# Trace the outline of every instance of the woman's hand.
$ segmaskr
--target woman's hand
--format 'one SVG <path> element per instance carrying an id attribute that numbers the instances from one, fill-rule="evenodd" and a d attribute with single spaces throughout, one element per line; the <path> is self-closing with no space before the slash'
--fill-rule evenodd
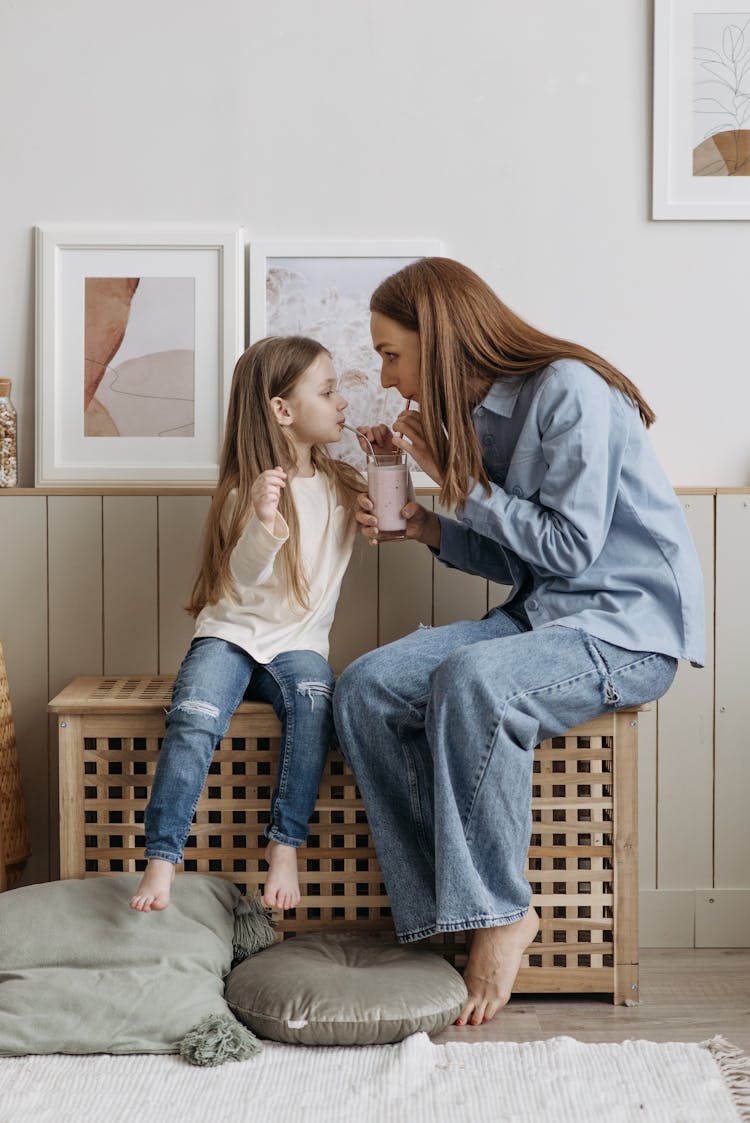
<path id="1" fill-rule="evenodd" d="M 400 414 L 394 423 L 393 428 L 397 436 L 393 436 L 393 444 L 411 456 L 417 464 L 439 487 L 442 483 L 442 478 L 432 453 L 424 438 L 422 416 L 420 412 L 407 409 Z"/>
<path id="2" fill-rule="evenodd" d="M 366 442 L 369 442 L 373 450 L 376 454 L 392 453 L 395 448 L 390 428 L 384 424 L 380 424 L 373 426 L 358 426 L 356 432 L 367 439 L 359 441 L 361 448 L 367 453 L 371 452 Z"/>
<path id="3" fill-rule="evenodd" d="M 251 491 L 251 499 L 254 511 L 259 520 L 270 533 L 274 533 L 276 518 L 282 489 L 286 484 L 287 474 L 279 465 L 260 474 L 254 482 Z"/>
<path id="4" fill-rule="evenodd" d="M 410 501 L 401 509 L 401 514 L 407 521 L 405 532 L 406 538 L 414 539 L 435 549 L 440 549 L 441 531 L 439 517 L 415 501 Z M 368 495 L 361 493 L 356 497 L 360 509 L 355 514 L 356 521 L 360 524 L 361 532 L 369 541 L 371 545 L 378 545 L 377 533 L 378 529 L 377 520 L 373 513 L 374 504 Z"/>

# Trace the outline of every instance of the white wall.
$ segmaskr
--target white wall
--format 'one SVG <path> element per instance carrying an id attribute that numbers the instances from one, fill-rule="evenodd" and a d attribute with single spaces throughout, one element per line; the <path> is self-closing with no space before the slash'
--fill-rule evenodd
<path id="1" fill-rule="evenodd" d="M 449 254 L 477 269 L 517 311 L 541 327 L 585 342 L 627 370 L 661 416 L 653 438 L 675 486 L 750 484 L 749 385 L 746 352 L 748 229 L 742 222 L 650 222 L 651 4 L 645 0 L 352 0 L 63 0 L 0 0 L 0 373 L 13 379 L 19 417 L 20 484 L 33 485 L 33 226 L 38 223 L 223 222 L 246 226 L 250 237 L 439 237 Z"/>

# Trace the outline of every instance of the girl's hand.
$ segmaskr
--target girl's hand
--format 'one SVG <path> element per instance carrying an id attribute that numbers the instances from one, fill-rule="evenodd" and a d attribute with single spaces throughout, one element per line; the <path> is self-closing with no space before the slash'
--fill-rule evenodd
<path id="1" fill-rule="evenodd" d="M 405 533 L 406 538 L 413 539 L 439 550 L 441 538 L 440 522 L 437 515 L 415 502 L 409 501 L 400 512 L 407 521 Z M 360 524 L 361 532 L 369 541 L 371 545 L 377 545 L 377 520 L 373 513 L 374 505 L 368 495 L 361 493 L 356 497 L 360 509 L 355 514 L 356 521 Z"/>
<path id="2" fill-rule="evenodd" d="M 273 533 L 282 489 L 286 483 L 287 474 L 281 467 L 277 466 L 260 474 L 253 484 L 251 491 L 251 498 L 254 510 L 259 520 L 269 532 Z"/>
<path id="3" fill-rule="evenodd" d="M 393 438 L 394 446 L 408 453 L 415 461 L 419 467 L 423 471 L 438 485 L 442 485 L 442 479 L 433 455 L 424 438 L 421 412 L 406 409 L 400 414 L 394 423 L 393 427 L 396 434 Z"/>
<path id="4" fill-rule="evenodd" d="M 391 431 L 387 425 L 383 424 L 379 424 L 371 427 L 365 426 L 358 426 L 356 431 L 367 438 L 376 454 L 388 453 L 393 452 L 395 448 Z M 365 452 L 370 453 L 366 441 L 359 441 L 360 445 Z"/>

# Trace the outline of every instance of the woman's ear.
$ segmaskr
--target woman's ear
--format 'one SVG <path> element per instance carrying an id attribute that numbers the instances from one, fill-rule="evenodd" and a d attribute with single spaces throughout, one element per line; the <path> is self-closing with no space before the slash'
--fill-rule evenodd
<path id="1" fill-rule="evenodd" d="M 293 416 L 286 401 L 282 398 L 277 396 L 270 400 L 271 409 L 279 424 L 283 427 L 291 425 L 293 421 Z"/>

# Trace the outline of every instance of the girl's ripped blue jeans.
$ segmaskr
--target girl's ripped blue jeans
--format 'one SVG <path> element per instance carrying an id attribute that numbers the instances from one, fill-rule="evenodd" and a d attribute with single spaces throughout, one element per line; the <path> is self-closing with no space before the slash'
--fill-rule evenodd
<path id="1" fill-rule="evenodd" d="M 626 650 L 593 637 L 583 630 L 557 625 L 530 631 L 499 608 L 481 620 L 423 629 L 357 659 L 339 677 L 333 701 L 338 744 L 353 771 L 364 800 L 399 939 L 410 942 L 437 933 L 499 926 L 519 921 L 529 909 L 532 893 L 524 873 L 530 837 L 533 751 L 536 744 L 608 711 L 658 699 L 673 682 L 677 660 L 659 653 Z"/>
<path id="2" fill-rule="evenodd" d="M 244 700 L 269 702 L 283 725 L 277 782 L 271 798 L 270 822 L 264 831 L 268 838 L 296 847 L 304 842 L 315 803 L 325 760 L 333 735 L 331 709 L 334 675 L 327 661 L 316 652 L 306 650 L 281 653 L 268 664 L 260 664 L 241 648 L 218 638 L 202 638 L 194 640 L 181 666 L 175 683 L 150 798 L 145 815 L 146 857 L 179 863 L 217 742 L 224 737 L 235 709 Z"/>

